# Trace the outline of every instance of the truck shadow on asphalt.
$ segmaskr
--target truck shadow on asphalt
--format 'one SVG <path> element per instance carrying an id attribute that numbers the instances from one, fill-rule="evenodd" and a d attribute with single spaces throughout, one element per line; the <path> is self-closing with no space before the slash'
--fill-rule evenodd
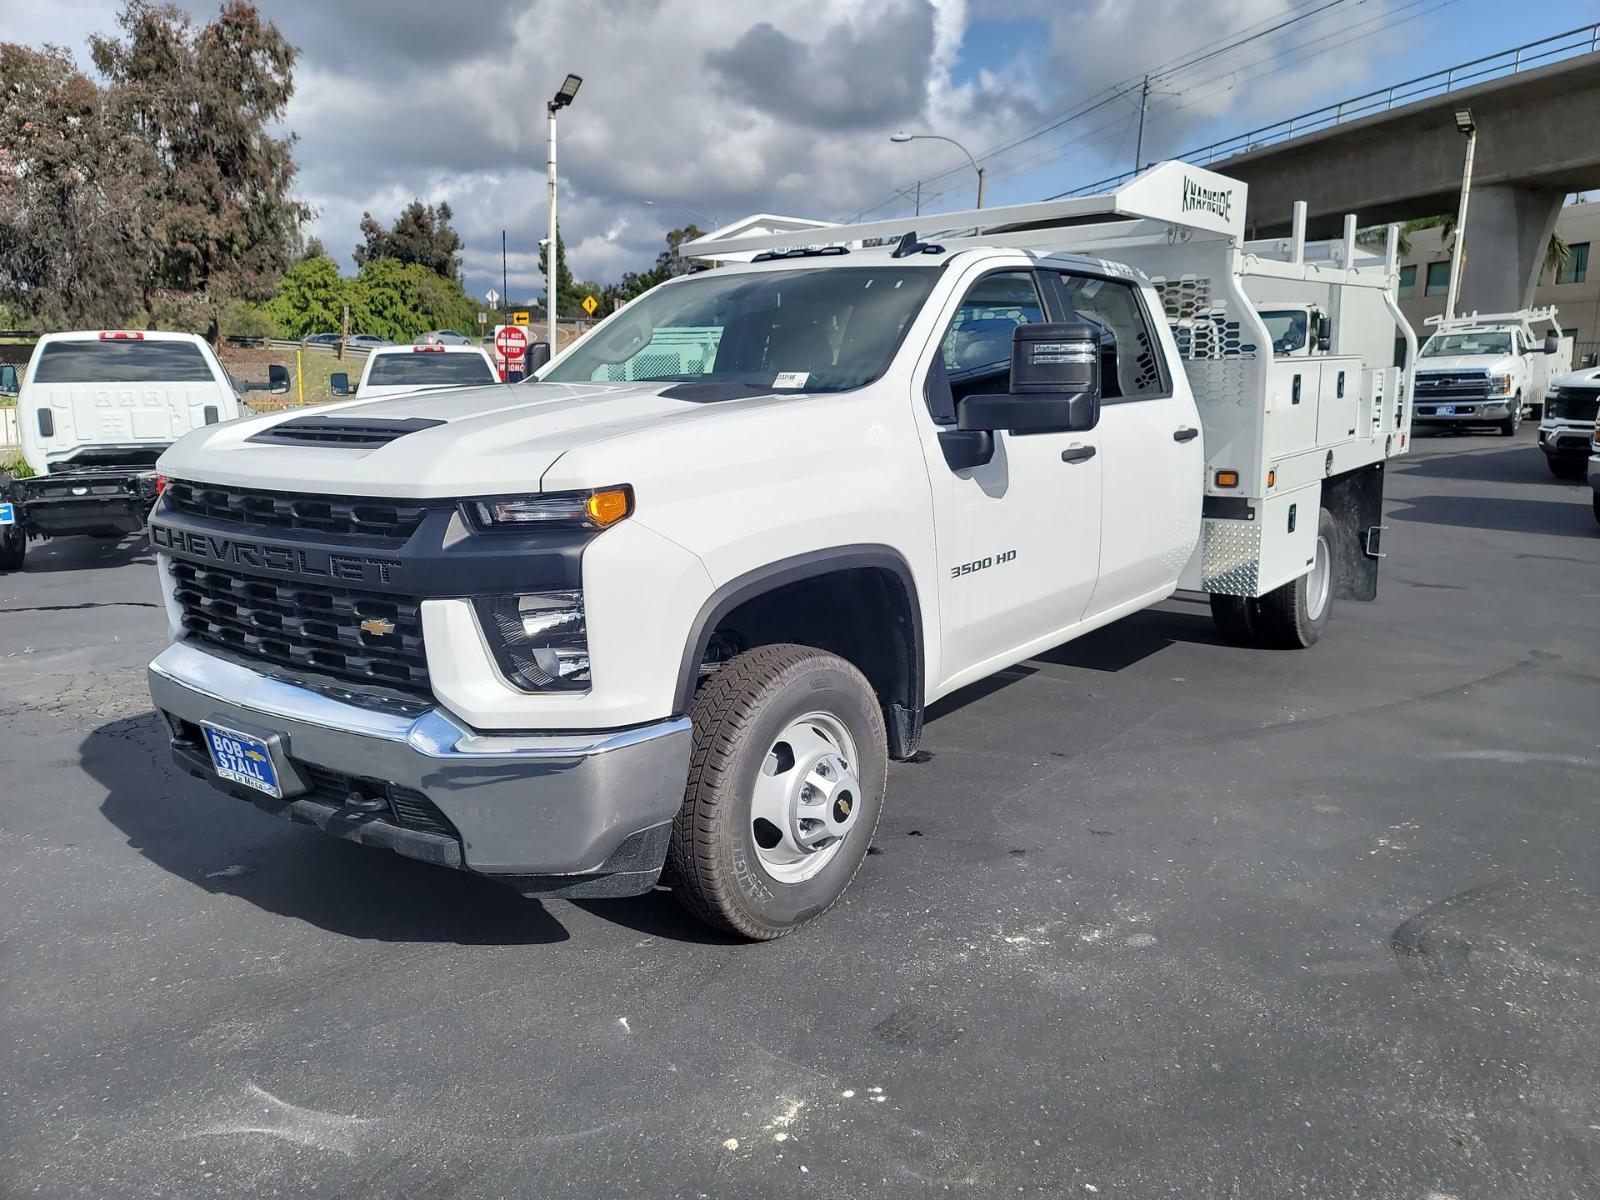
<path id="1" fill-rule="evenodd" d="M 128 565 L 153 565 L 154 559 L 145 533 L 125 535 L 119 540 L 73 536 L 30 543 L 22 571 L 39 574 L 89 570 L 109 570 Z"/>
<path id="2" fill-rule="evenodd" d="M 1588 489 L 1584 493 L 1567 499 L 1529 500 L 1474 496 L 1424 495 L 1397 502 L 1385 513 L 1389 519 L 1426 524 L 1576 538 L 1594 542 L 1600 532 L 1592 514 Z"/>
<path id="3" fill-rule="evenodd" d="M 206 892 L 239 898 L 269 913 L 302 921 L 343 937 L 384 942 L 425 942 L 470 945 L 533 945 L 567 941 L 571 936 L 556 914 L 564 902 L 540 903 L 481 876 L 413 861 L 388 852 L 336 840 L 307 827 L 289 823 L 207 787 L 169 765 L 166 731 L 153 711 L 100 726 L 89 733 L 78 750 L 84 771 L 106 790 L 100 811 L 146 860 Z M 692 921 L 664 891 L 635 899 L 581 905 L 585 911 L 639 933 L 667 939 L 713 944 L 730 941 Z"/>

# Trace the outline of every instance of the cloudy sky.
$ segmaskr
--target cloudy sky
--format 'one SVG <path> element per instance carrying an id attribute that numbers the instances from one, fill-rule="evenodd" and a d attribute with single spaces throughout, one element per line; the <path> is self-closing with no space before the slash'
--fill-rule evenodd
<path id="1" fill-rule="evenodd" d="M 546 221 L 543 104 L 568 71 L 584 75 L 583 91 L 561 120 L 561 216 L 571 266 L 580 278 L 608 280 L 652 262 L 667 229 L 769 211 L 833 220 L 911 212 L 919 179 L 925 206 L 969 207 L 976 177 L 957 149 L 935 141 L 891 144 L 895 130 L 948 134 L 986 161 L 990 204 L 1029 200 L 1091 182 L 1132 165 L 1138 113 L 1136 97 L 1108 92 L 1154 71 L 1145 158 L 1169 155 L 1340 99 L 1595 20 L 1594 0 L 1546 0 L 1513 23 L 1499 0 L 802 0 L 390 0 L 260 0 L 259 7 L 301 51 L 288 125 L 297 135 L 301 193 L 319 211 L 314 229 L 348 272 L 362 211 L 388 219 L 411 197 L 450 202 L 465 242 L 469 292 L 500 285 L 500 230 L 509 231 L 511 296 L 520 303 L 542 293 L 536 244 Z M 0 40 L 67 45 L 87 68 L 86 36 L 113 29 L 118 0 L 0 0 Z M 183 6 L 204 20 L 216 5 L 189 0 Z M 1217 55 L 1221 43 L 1254 34 L 1249 43 Z"/>

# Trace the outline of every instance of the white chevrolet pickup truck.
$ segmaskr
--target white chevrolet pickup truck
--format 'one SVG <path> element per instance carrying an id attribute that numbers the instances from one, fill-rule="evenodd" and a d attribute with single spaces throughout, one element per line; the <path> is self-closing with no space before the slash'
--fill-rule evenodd
<path id="1" fill-rule="evenodd" d="M 774 938 L 827 910 L 862 864 L 884 803 L 888 760 L 913 754 L 930 701 L 1187 588 L 1208 594 L 1229 637 L 1260 647 L 1309 647 L 1326 626 L 1334 599 L 1375 595 L 1384 463 L 1407 448 L 1409 368 L 1391 366 L 1394 341 L 1410 335 L 1394 303 L 1395 257 L 1362 257 L 1354 231 L 1312 263 L 1301 232 L 1286 249 L 1243 242 L 1244 185 L 1170 162 L 1109 195 L 917 219 L 952 236 L 934 242 L 891 222 L 689 247 L 695 256 L 756 259 L 666 282 L 613 315 L 524 384 L 417 394 L 234 423 L 188 437 L 161 458 L 167 485 L 150 525 L 174 643 L 151 664 L 148 682 L 181 766 L 225 792 L 334 835 L 497 878 L 533 896 L 623 896 L 665 884 L 699 917 L 749 938 Z M 1258 312 L 1304 303 L 1322 312 L 1309 355 L 1279 358 Z"/>

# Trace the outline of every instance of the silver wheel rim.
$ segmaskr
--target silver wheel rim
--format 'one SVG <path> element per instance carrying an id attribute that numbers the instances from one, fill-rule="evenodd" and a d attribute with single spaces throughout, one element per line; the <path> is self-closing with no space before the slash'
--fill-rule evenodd
<path id="1" fill-rule="evenodd" d="M 858 775 L 855 743 L 843 723 L 829 713 L 813 712 L 793 720 L 778 734 L 764 759 L 753 790 L 751 805 L 751 830 L 757 858 L 765 872 L 779 883 L 794 884 L 809 880 L 833 861 L 859 817 L 863 799 Z"/>
<path id="2" fill-rule="evenodd" d="M 1326 538 L 1319 534 L 1316 545 L 1314 564 L 1307 582 L 1307 615 L 1313 621 L 1318 620 L 1326 608 L 1331 587 L 1331 552 Z"/>

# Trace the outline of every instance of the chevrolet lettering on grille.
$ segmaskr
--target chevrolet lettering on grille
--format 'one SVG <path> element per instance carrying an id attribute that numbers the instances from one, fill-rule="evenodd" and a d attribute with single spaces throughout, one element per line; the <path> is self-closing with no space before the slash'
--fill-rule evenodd
<path id="1" fill-rule="evenodd" d="M 391 583 L 393 571 L 401 565 L 398 559 L 350 553 L 328 552 L 301 547 L 271 544 L 167 527 L 157 522 L 150 525 L 150 540 L 154 546 L 180 555 L 250 568 L 350 583 Z"/>

